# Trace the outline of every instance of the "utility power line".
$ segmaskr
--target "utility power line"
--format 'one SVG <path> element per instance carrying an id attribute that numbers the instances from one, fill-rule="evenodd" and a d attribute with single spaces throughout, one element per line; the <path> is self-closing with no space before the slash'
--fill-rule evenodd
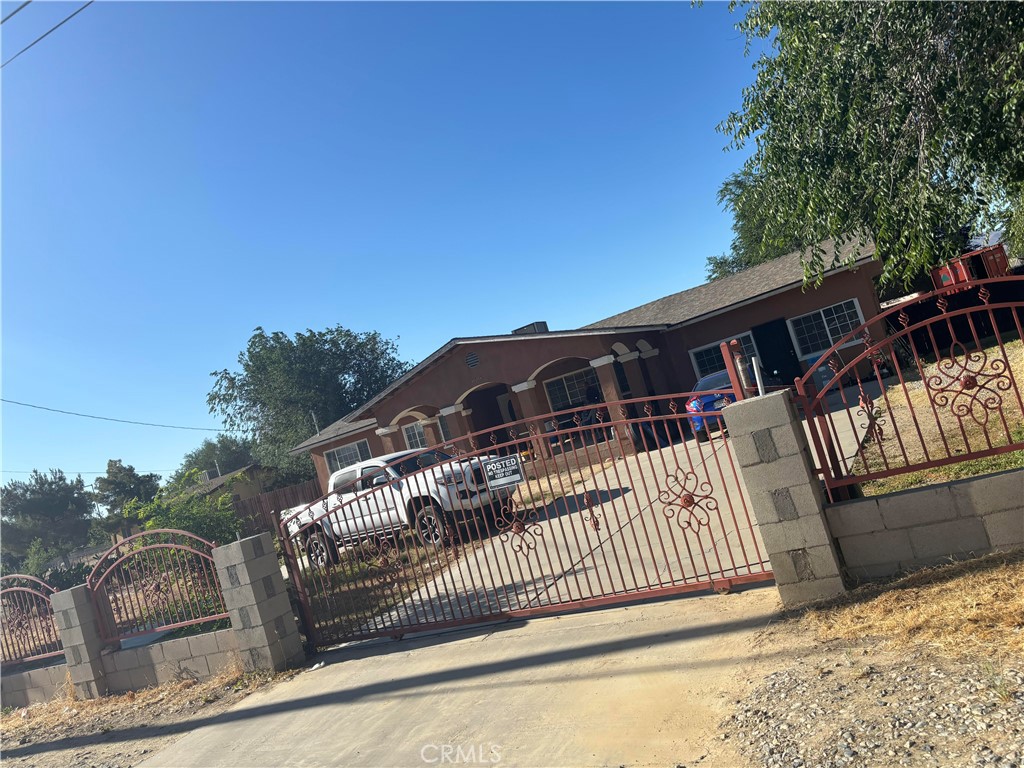
<path id="1" fill-rule="evenodd" d="M 195 431 L 222 432 L 240 432 L 237 430 L 171 425 L 116 418 L 86 414 L 48 407 L 2 398 L 0 398 L 1 402 L 41 410 L 85 418 L 152 427 Z"/>
<path id="2" fill-rule="evenodd" d="M 0 24 L 5 23 L 12 17 L 33 1 L 31 0 L 26 0 L 17 8 L 1 20 L 0 19 Z"/>
<path id="3" fill-rule="evenodd" d="M 66 476 L 75 475 L 106 475 L 108 470 L 98 471 L 71 471 L 61 470 Z M 12 470 L 2 469 L 0 473 L 5 474 L 30 474 L 38 470 Z M 167 472 L 172 472 L 177 471 L 172 469 L 158 469 L 154 470 L 134 470 L 140 474 L 147 474 Z M 44 472 L 40 471 L 40 474 L 47 474 Z"/>
<path id="4" fill-rule="evenodd" d="M 69 21 L 96 1 L 94 0 L 89 0 L 86 3 L 24 48 L 1 65 L 0 69 L 5 67 L 21 55 L 44 39 L 63 25 Z M 24 7 L 24 4 L 7 17 L 13 16 L 17 11 Z"/>

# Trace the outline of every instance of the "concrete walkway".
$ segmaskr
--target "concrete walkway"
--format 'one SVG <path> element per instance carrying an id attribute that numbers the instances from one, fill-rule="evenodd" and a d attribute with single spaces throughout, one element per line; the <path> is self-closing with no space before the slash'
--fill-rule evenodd
<path id="1" fill-rule="evenodd" d="M 397 642 L 385 641 L 351 646 L 320 655 L 326 665 L 251 696 L 230 711 L 215 716 L 143 764 L 144 768 L 338 765 L 377 767 L 446 765 L 573 766 L 742 766 L 743 761 L 715 736 L 716 727 L 748 686 L 787 658 L 787 649 L 759 643 L 756 634 L 770 622 L 778 605 L 776 589 L 767 587 L 730 595 L 695 597 L 479 628 Z"/>

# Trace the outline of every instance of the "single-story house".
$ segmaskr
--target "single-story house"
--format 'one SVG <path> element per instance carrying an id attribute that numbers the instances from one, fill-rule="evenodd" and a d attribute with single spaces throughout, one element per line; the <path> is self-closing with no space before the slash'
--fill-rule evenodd
<path id="1" fill-rule="evenodd" d="M 719 342 L 736 337 L 748 355 L 757 357 L 763 369 L 787 382 L 803 374 L 834 341 L 880 311 L 874 281 L 881 269 L 869 244 L 851 266 L 829 270 L 818 287 L 804 289 L 800 252 L 795 252 L 728 277 L 685 290 L 573 330 L 549 331 L 544 323 L 536 323 L 506 335 L 452 339 L 362 406 L 292 449 L 291 454 L 310 453 L 325 490 L 330 473 L 357 461 L 397 450 L 420 448 L 507 423 L 583 405 L 597 390 L 605 402 L 689 391 L 701 376 L 724 369 Z M 838 253 L 840 262 L 852 253 L 852 243 Z M 835 248 L 826 243 L 825 263 L 829 264 Z"/>

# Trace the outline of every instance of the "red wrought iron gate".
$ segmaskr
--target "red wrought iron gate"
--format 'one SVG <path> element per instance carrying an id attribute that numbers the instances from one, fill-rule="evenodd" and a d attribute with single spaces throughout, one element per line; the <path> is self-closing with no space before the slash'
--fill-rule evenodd
<path id="1" fill-rule="evenodd" d="M 773 578 L 719 413 L 724 400 L 736 396 L 729 390 L 589 406 L 462 437 L 443 446 L 389 457 L 387 468 L 367 468 L 361 479 L 281 519 L 281 538 L 312 642 L 321 647 L 339 642 L 511 617 L 531 616 L 696 590 L 726 589 L 733 584 Z M 685 407 L 696 396 L 707 409 L 694 413 Z"/>

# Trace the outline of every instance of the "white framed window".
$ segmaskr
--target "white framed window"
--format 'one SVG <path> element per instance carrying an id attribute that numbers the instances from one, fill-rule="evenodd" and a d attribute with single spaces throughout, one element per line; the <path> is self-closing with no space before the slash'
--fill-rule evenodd
<path id="1" fill-rule="evenodd" d="M 709 345 L 690 350 L 690 356 L 695 371 L 699 379 L 710 374 L 725 370 L 726 366 L 720 348 L 722 341 L 735 339 L 739 340 L 743 352 L 748 360 L 753 357 L 759 357 L 752 334 L 748 332 L 732 336 Z"/>
<path id="2" fill-rule="evenodd" d="M 439 414 L 437 418 L 438 420 L 439 431 L 443 442 L 448 442 L 452 440 L 452 435 L 446 418 L 444 414 Z"/>
<path id="3" fill-rule="evenodd" d="M 553 411 L 559 411 L 584 405 L 588 402 L 587 393 L 592 387 L 600 390 L 597 374 L 593 367 L 588 367 L 544 382 L 547 395 Z"/>
<path id="4" fill-rule="evenodd" d="M 345 467 L 371 458 L 368 441 L 364 439 L 357 442 L 345 445 L 325 452 L 324 455 L 329 473 L 333 473 Z"/>
<path id="5" fill-rule="evenodd" d="M 403 432 L 406 444 L 409 449 L 421 449 L 427 447 L 427 439 L 422 424 L 418 422 L 403 427 Z"/>
<path id="6" fill-rule="evenodd" d="M 863 322 L 863 317 L 857 299 L 851 299 L 787 320 L 795 347 L 802 361 L 824 352 Z M 854 340 L 843 346 L 858 344 L 860 340 Z"/>

